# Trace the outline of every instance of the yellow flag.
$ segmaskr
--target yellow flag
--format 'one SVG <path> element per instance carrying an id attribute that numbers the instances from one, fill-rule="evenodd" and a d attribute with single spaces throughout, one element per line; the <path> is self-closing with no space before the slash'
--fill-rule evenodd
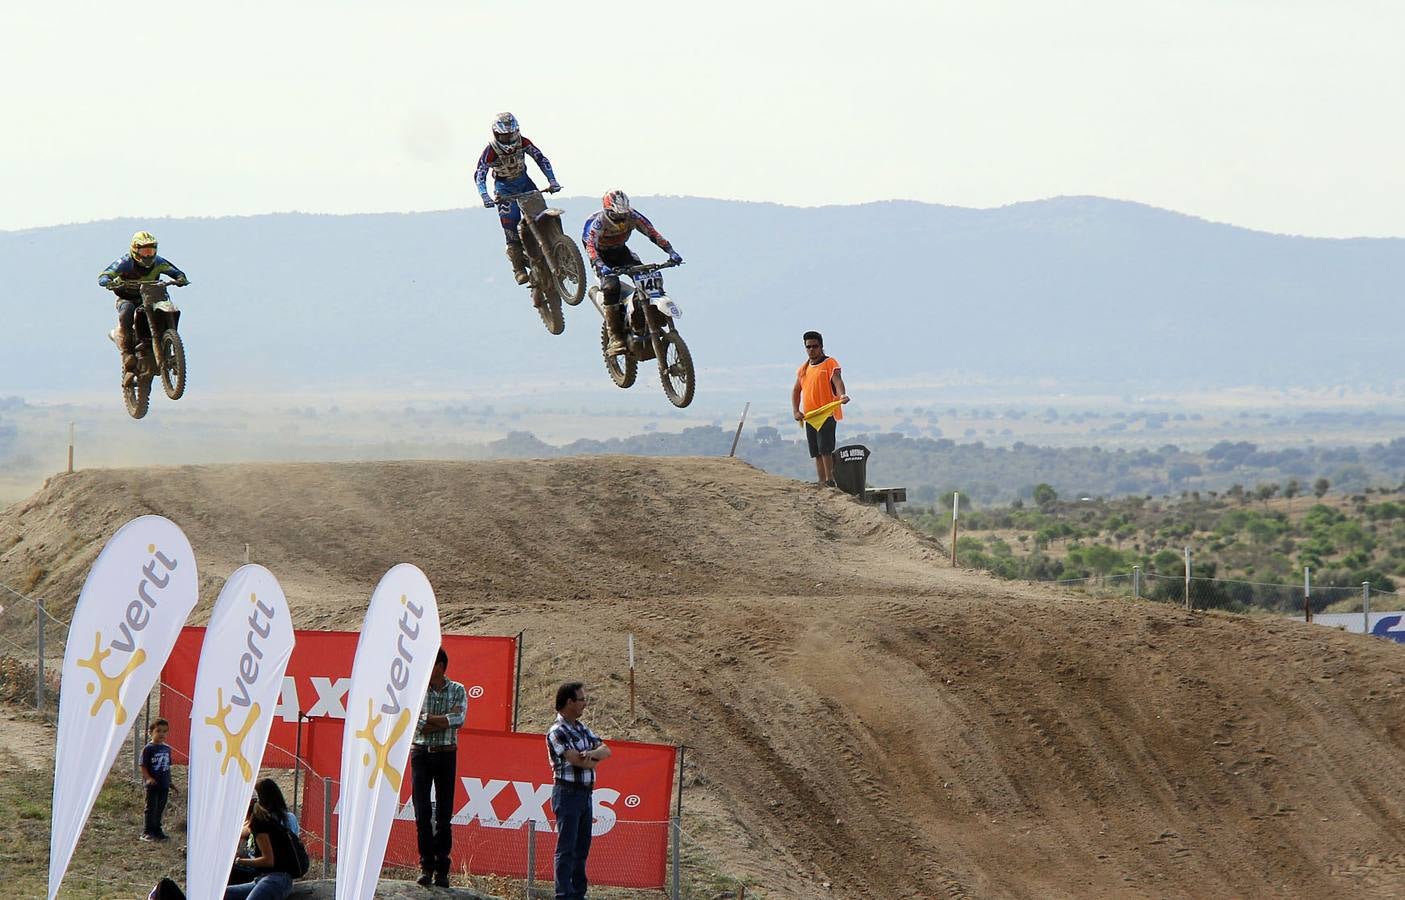
<path id="1" fill-rule="evenodd" d="M 818 431 L 832 415 L 835 410 L 842 405 L 843 400 L 835 400 L 804 414 L 804 421 Z"/>

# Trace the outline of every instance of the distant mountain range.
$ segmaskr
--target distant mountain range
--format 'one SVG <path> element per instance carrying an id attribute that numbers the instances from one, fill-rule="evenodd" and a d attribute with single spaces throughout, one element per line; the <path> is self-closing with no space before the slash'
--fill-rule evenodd
<path id="1" fill-rule="evenodd" d="M 813 208 L 660 196 L 636 200 L 689 263 L 667 274 L 670 291 L 686 311 L 681 326 L 700 368 L 699 402 L 712 392 L 786 393 L 802 358 L 801 331 L 820 328 L 853 382 L 993 379 L 1111 391 L 1259 385 L 1273 387 L 1395 383 L 1399 335 L 1405 332 L 1405 239 L 1317 239 L 1261 233 L 1132 203 L 1089 197 L 1066 197 L 982 210 L 901 201 Z M 495 214 L 476 208 L 430 213 L 329 216 L 293 213 L 227 218 L 100 222 L 0 233 L 0 265 L 7 274 L 6 327 L 0 330 L 0 393 L 106 391 L 116 384 L 116 355 L 104 335 L 113 322 L 112 302 L 94 281 L 139 226 L 158 233 L 162 253 L 190 273 L 194 285 L 178 293 L 191 360 L 192 395 L 204 388 L 277 392 L 348 388 L 497 396 L 513 392 L 618 398 L 600 367 L 597 315 L 588 303 L 567 311 L 567 332 L 549 337 L 510 277 Z M 578 198 L 559 201 L 574 238 L 595 204 Z M 662 255 L 638 235 L 631 244 L 648 260 Z M 657 390 L 651 371 L 632 392 Z"/>

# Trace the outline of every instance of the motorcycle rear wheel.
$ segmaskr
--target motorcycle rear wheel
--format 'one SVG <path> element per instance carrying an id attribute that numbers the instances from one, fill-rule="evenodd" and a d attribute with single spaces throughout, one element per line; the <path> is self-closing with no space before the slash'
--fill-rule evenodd
<path id="1" fill-rule="evenodd" d="M 666 395 L 672 404 L 679 408 L 687 407 L 694 397 L 696 381 L 693 360 L 686 344 L 677 332 L 670 331 L 660 337 L 661 349 L 658 359 L 661 384 Z"/>
<path id="2" fill-rule="evenodd" d="M 147 375 L 141 375 L 123 387 L 123 396 L 126 409 L 130 416 L 135 419 L 143 418 L 149 410 L 150 391 L 153 379 Z"/>
<path id="3" fill-rule="evenodd" d="M 553 286 L 549 289 L 543 290 L 539 287 L 533 286 L 533 292 L 539 292 L 543 297 L 543 302 L 541 306 L 535 307 L 547 331 L 553 335 L 559 335 L 563 333 L 565 324 L 561 306 L 561 299 L 556 293 Z"/>
<path id="4" fill-rule="evenodd" d="M 562 299 L 567 305 L 575 306 L 583 300 L 587 288 L 585 268 L 580 249 L 571 238 L 562 235 L 553 242 L 552 251 L 552 270 Z"/>
<path id="5" fill-rule="evenodd" d="M 183 396 L 186 386 L 187 367 L 183 342 L 177 330 L 171 327 L 162 334 L 162 355 L 164 362 L 160 373 L 164 391 L 170 400 L 178 400 Z"/>
<path id="6" fill-rule="evenodd" d="M 629 388 L 634 384 L 637 377 L 638 362 L 632 354 L 612 355 L 605 352 L 609 344 L 609 335 L 607 326 L 602 322 L 601 331 L 601 346 L 607 371 L 615 385 L 621 388 Z"/>

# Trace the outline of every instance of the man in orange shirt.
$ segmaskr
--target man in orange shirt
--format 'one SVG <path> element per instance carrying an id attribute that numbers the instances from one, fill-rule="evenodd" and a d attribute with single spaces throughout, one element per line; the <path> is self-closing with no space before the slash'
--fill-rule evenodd
<path id="1" fill-rule="evenodd" d="M 831 415 L 817 428 L 805 421 L 806 414 L 837 401 L 843 405 L 849 402 L 838 361 L 824 353 L 822 335 L 816 331 L 807 331 L 802 338 L 809 358 L 799 369 L 792 393 L 793 414 L 796 421 L 803 422 L 811 457 L 815 460 L 818 480 L 821 485 L 835 486 L 833 471 L 833 454 L 835 447 L 836 421 L 842 417 L 842 406 L 835 407 Z"/>

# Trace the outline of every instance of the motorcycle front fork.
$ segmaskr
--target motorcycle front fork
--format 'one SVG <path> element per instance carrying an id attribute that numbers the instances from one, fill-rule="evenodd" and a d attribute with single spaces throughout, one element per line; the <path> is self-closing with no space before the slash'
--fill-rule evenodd
<path id="1" fill-rule="evenodd" d="M 160 332 L 153 316 L 147 313 L 146 318 L 148 327 L 149 341 L 158 370 L 164 365 L 162 343 L 159 337 Z M 141 347 L 141 340 L 136 340 L 137 347 Z M 136 337 L 136 330 L 134 326 L 134 341 Z"/>

